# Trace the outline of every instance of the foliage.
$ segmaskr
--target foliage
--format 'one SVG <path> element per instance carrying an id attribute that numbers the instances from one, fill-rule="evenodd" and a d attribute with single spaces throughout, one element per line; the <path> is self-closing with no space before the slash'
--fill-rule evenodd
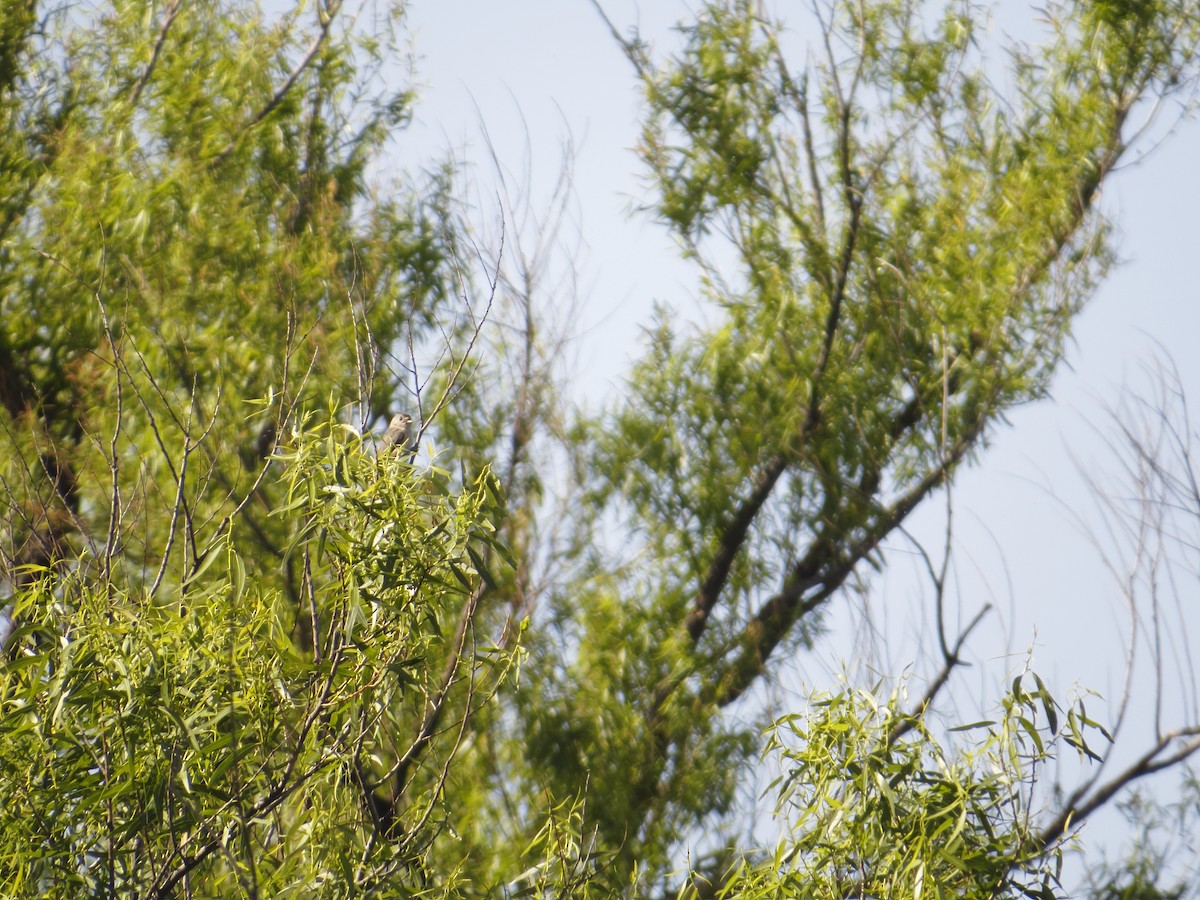
<path id="1" fill-rule="evenodd" d="M 885 566 L 884 541 L 981 449 L 1012 408 L 1045 396 L 1077 314 L 1111 261 L 1108 224 L 1098 206 L 1099 189 L 1141 134 L 1135 111 L 1195 87 L 1200 24 L 1188 4 L 1168 3 L 1125 9 L 1073 2 L 1050 6 L 1044 46 L 1005 46 L 1010 64 L 1002 79 L 983 41 L 981 10 L 966 2 L 929 5 L 900 1 L 817 4 L 813 18 L 784 26 L 750 0 L 706 3 L 681 29 L 680 48 L 670 55 L 613 28 L 644 89 L 648 110 L 639 151 L 652 177 L 655 213 L 703 272 L 708 323 L 696 326 L 660 310 L 623 395 L 599 428 L 589 495 L 625 539 L 570 617 L 583 652 L 568 666 L 545 660 L 531 642 L 533 671 L 554 670 L 545 706 L 575 722 L 571 697 L 614 698 L 594 714 L 596 724 L 621 721 L 617 771 L 637 766 L 631 789 L 616 775 L 593 788 L 630 798 L 600 830 L 645 866 L 668 836 L 716 826 L 732 797 L 727 776 L 755 742 L 744 722 L 776 659 L 786 659 L 817 638 L 825 608 L 868 566 Z M 944 668 L 930 688 L 934 697 L 961 660 L 939 612 L 937 642 Z M 621 664 L 611 675 L 577 667 L 593 650 Z M 541 759 L 569 780 L 579 758 L 571 752 Z M 796 30 L 815 36 L 809 53 L 794 45 Z M 593 778 L 607 766 L 589 758 Z M 712 790 L 693 790 L 698 775 Z"/>
<path id="2" fill-rule="evenodd" d="M 901 707 L 899 691 L 884 700 L 864 690 L 811 697 L 808 714 L 787 716 L 774 729 L 768 750 L 779 754 L 784 772 L 778 783 L 779 803 L 789 829 L 770 864 L 741 872 L 727 887 L 728 896 L 754 896 L 769 886 L 778 895 L 836 899 L 849 896 L 994 898 L 1058 896 L 1059 853 L 1046 854 L 1036 816 L 1039 773 L 1054 757 L 1058 745 L 1075 743 L 1091 754 L 1080 728 L 1087 716 L 1076 706 L 1065 718 L 1039 678 L 1016 678 L 995 719 L 956 727 L 954 737 L 966 737 L 966 746 L 944 747 L 920 717 L 913 717 Z M 1022 685 L 1029 679 L 1035 683 L 1031 692 Z"/>
<path id="3" fill-rule="evenodd" d="M 324 426 L 315 435 L 301 434 L 280 475 L 288 501 L 274 513 L 295 523 L 288 553 L 303 558 L 308 606 L 307 653 L 294 634 L 294 612 L 278 587 L 247 577 L 247 565 L 225 535 L 205 547 L 203 563 L 175 595 L 155 597 L 117 580 L 104 582 L 82 567 L 58 579 L 41 578 L 17 606 L 19 655 L 4 668 L 2 768 L 9 791 L 0 827 L 0 877 L 7 895 L 94 896 L 252 895 L 399 896 L 428 882 L 420 861 L 446 815 L 441 787 L 463 732 L 438 737 L 437 748 L 414 767 L 429 714 L 444 698 L 439 680 L 453 622 L 479 582 L 475 564 L 492 540 L 485 526 L 496 513 L 496 497 L 488 479 L 453 497 L 436 471 L 419 477 L 400 460 L 377 460 L 339 426 Z M 463 657 L 454 688 L 483 698 L 507 677 L 513 655 L 483 652 Z M 390 786 L 405 807 L 374 795 Z"/>
<path id="4" fill-rule="evenodd" d="M 210 0 L 58 10 L 8 3 L 3 20 L 4 204 L 0 261 L 0 385 L 6 576 L 3 777 L 0 878 L 5 893 L 117 896 L 403 893 L 427 887 L 421 861 L 445 826 L 443 783 L 472 711 L 508 678 L 516 650 L 492 650 L 468 628 L 495 548 L 500 489 L 486 468 L 459 486 L 445 473 L 370 454 L 357 429 L 402 402 L 428 423 L 439 411 L 412 394 L 429 373 L 399 367 L 393 351 L 464 317 L 458 292 L 459 240 L 446 169 L 420 184 L 371 183 L 368 173 L 410 111 L 407 85 L 377 90 L 379 69 L 392 52 L 401 10 L 380 4 L 366 33 L 334 3 L 298 7 L 270 21 L 253 5 Z M 454 345 L 441 350 L 453 366 L 466 350 Z M 439 873 L 437 891 L 453 889 L 452 873 Z"/>
<path id="5" fill-rule="evenodd" d="M 1184 789 L 1178 797 L 1165 802 L 1152 799 L 1146 792 L 1135 789 L 1118 806 L 1134 837 L 1127 853 L 1117 860 L 1094 860 L 1088 878 L 1090 888 L 1100 900 L 1182 900 L 1196 891 L 1194 877 L 1191 884 L 1180 878 L 1179 863 L 1195 865 L 1194 855 L 1186 850 L 1196 827 L 1195 819 L 1200 810 L 1197 800 L 1194 774 L 1185 773 Z"/>
<path id="6" fill-rule="evenodd" d="M 270 18 L 259 5 L 231 0 L 132 2 L 49 9 L 29 0 L 0 11 L 0 539 L 6 584 L 0 702 L 0 890 L 54 896 L 706 896 L 920 896 L 1054 896 L 1053 861 L 1078 812 L 1098 808 L 1128 782 L 1089 783 L 1054 809 L 1037 809 L 1030 785 L 1062 742 L 1086 752 L 1091 720 L 1017 679 L 996 718 L 947 741 L 929 716 L 970 635 L 937 633 L 941 670 L 914 708 L 847 689 L 779 722 L 766 744 L 786 774 L 774 789 L 791 829 L 773 858 L 753 854 L 734 835 L 746 772 L 765 744 L 756 696 L 778 660 L 818 638 L 822 612 L 866 565 L 885 566 L 882 542 L 980 450 L 1011 408 L 1047 394 L 1074 318 L 1111 259 L 1099 188 L 1139 139 L 1134 114 L 1195 86 L 1200 26 L 1187 1 L 1067 3 L 1051 8 L 1045 47 L 1009 47 L 1011 90 L 997 86 L 984 53 L 977 7 L 882 0 L 816 6 L 822 57 L 797 54 L 784 26 L 748 0 L 708 3 L 681 28 L 681 49 L 662 58 L 613 29 L 643 85 L 648 107 L 640 152 L 657 191 L 653 211 L 702 270 L 712 324 L 689 327 L 662 309 L 621 404 L 573 424 L 557 391 L 570 316 L 549 320 L 572 299 L 546 279 L 547 234 L 532 248 L 475 250 L 452 166 L 415 180 L 379 176 L 392 138 L 411 116 L 412 90 L 396 71 L 403 7 L 380 0 L 352 13 L 338 0 L 301 3 Z M 373 446 L 367 432 L 401 407 L 413 414 L 413 453 Z M 1167 734 L 1131 778 L 1186 760 L 1195 732 Z M 677 874 L 684 845 L 701 832 L 712 858 Z"/>

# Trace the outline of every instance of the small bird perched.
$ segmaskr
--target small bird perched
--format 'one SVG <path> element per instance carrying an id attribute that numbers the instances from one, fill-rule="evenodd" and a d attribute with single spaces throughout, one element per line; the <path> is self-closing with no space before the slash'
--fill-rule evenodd
<path id="1" fill-rule="evenodd" d="M 382 438 L 380 450 L 381 454 L 397 451 L 411 455 L 415 453 L 417 436 L 410 434 L 413 420 L 409 414 L 401 412 L 393 416 Z"/>

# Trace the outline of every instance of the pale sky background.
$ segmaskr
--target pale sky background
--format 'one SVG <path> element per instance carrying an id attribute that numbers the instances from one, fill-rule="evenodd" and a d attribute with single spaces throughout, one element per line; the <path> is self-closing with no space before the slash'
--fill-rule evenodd
<path id="1" fill-rule="evenodd" d="M 973 467 L 960 473 L 954 493 L 957 564 L 961 573 L 958 607 L 967 619 L 986 601 L 998 605 L 969 644 L 979 665 L 958 674 L 963 696 L 982 695 L 988 704 L 1000 694 L 1002 677 L 1020 672 L 1031 647 L 1033 667 L 1062 699 L 1078 684 L 1112 698 L 1119 689 L 1126 625 L 1118 591 L 1068 509 L 1089 517 L 1094 506 L 1072 457 L 1097 477 L 1119 465 L 1096 433 L 1109 428 L 1103 411 L 1159 352 L 1171 355 L 1194 402 L 1200 403 L 1200 274 L 1200 125 L 1190 120 L 1140 165 L 1129 166 L 1105 185 L 1103 204 L 1117 219 L 1122 262 L 1077 322 L 1074 343 L 1054 385 L 1054 399 L 1016 411 Z M 695 315 L 696 275 L 678 256 L 666 231 L 630 209 L 649 200 L 632 147 L 638 138 L 640 97 L 631 71 L 588 0 L 412 0 L 409 17 L 420 88 L 415 124 L 397 142 L 398 163 L 414 166 L 448 150 L 468 162 L 490 207 L 488 162 L 480 127 L 485 124 L 500 159 L 517 176 L 528 165 L 536 196 L 545 197 L 554 185 L 567 136 L 575 143 L 573 225 L 579 229 L 583 250 L 576 259 L 584 303 L 575 348 L 582 398 L 593 407 L 623 388 L 622 375 L 640 352 L 639 333 L 655 300 Z M 868 598 L 874 624 L 887 638 L 883 657 L 862 656 L 861 616 L 849 615 L 846 600 L 829 622 L 836 638 L 795 663 L 792 684 L 821 688 L 850 659 L 878 664 L 881 674 L 898 675 L 914 661 L 916 642 L 927 641 L 932 618 L 900 541 L 892 540 L 894 566 Z M 605 0 L 607 14 L 622 28 L 636 23 L 661 48 L 674 46 L 669 28 L 690 6 L 677 0 Z M 1031 6 L 1008 1 L 992 28 L 1028 33 L 1033 24 Z M 938 549 L 942 502 L 936 499 L 911 520 L 913 529 Z M 1194 575 L 1185 590 L 1192 639 L 1200 649 L 1200 584 Z M 1143 749 L 1149 735 L 1134 735 L 1132 726 L 1122 759 Z M 1117 824 L 1112 812 L 1088 834 L 1098 840 Z M 1088 712 L 1105 719 L 1104 702 L 1094 701 Z M 480 209 L 481 220 L 494 218 L 494 208 Z M 1168 791 L 1175 784 L 1170 774 L 1159 779 Z"/>

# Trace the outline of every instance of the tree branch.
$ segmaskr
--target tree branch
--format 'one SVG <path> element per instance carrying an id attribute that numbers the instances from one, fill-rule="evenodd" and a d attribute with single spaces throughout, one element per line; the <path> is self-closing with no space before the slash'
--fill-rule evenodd
<path id="1" fill-rule="evenodd" d="M 328 39 L 332 24 L 340 8 L 342 0 L 330 0 L 325 11 L 319 15 L 319 27 L 318 32 L 303 56 L 269 100 L 239 130 L 239 135 L 251 130 L 268 117 L 284 100 L 300 77 L 309 67 Z M 234 138 L 215 156 L 214 161 L 219 162 L 228 157 L 236 147 L 238 138 Z"/>
<path id="2" fill-rule="evenodd" d="M 894 530 L 925 497 L 936 488 L 973 446 L 988 418 L 981 416 L 972 429 L 961 437 L 955 447 L 909 491 L 888 507 L 878 511 L 875 521 L 861 530 L 865 533 L 838 558 L 830 555 L 842 535 L 836 526 L 830 525 L 815 537 L 806 556 L 793 567 L 781 590 L 764 604 L 746 625 L 738 642 L 741 649 L 722 676 L 711 681 L 711 699 L 719 706 L 726 706 L 738 699 L 763 672 L 768 659 L 799 618 L 821 605 L 842 586 L 861 560 L 876 550 L 883 539 Z"/>
<path id="3" fill-rule="evenodd" d="M 1059 813 L 1041 829 L 1036 838 L 1041 849 L 1047 849 L 1066 836 L 1067 829 L 1075 822 L 1084 819 L 1104 806 L 1132 782 L 1180 764 L 1184 762 L 1200 750 L 1200 725 L 1172 731 L 1164 735 L 1138 759 L 1121 773 L 1101 786 L 1085 800 L 1080 796 L 1072 795 Z M 1160 758 L 1160 754 L 1181 740 L 1185 739 L 1175 752 Z"/>

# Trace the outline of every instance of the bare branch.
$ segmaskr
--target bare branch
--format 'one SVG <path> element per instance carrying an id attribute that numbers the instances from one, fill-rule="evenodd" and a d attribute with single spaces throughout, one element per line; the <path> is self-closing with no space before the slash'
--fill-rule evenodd
<path id="1" fill-rule="evenodd" d="M 889 732 L 887 739 L 889 743 L 894 742 L 914 728 L 916 724 L 925 714 L 942 689 L 948 682 L 951 674 L 955 668 L 962 664 L 960 654 L 970 634 L 992 608 L 987 604 L 975 615 L 959 635 L 952 649 L 945 649 L 944 663 L 936 677 L 931 681 L 922 697 L 918 702 L 912 712 L 900 718 Z"/>
<path id="2" fill-rule="evenodd" d="M 1136 780 L 1180 765 L 1200 750 L 1200 725 L 1169 732 L 1161 737 L 1133 763 L 1118 775 L 1086 796 L 1072 796 L 1059 813 L 1038 832 L 1037 841 L 1042 848 L 1049 848 L 1066 837 L 1072 824 L 1083 820 L 1110 802 Z M 1173 748 L 1173 752 L 1163 755 Z"/>

